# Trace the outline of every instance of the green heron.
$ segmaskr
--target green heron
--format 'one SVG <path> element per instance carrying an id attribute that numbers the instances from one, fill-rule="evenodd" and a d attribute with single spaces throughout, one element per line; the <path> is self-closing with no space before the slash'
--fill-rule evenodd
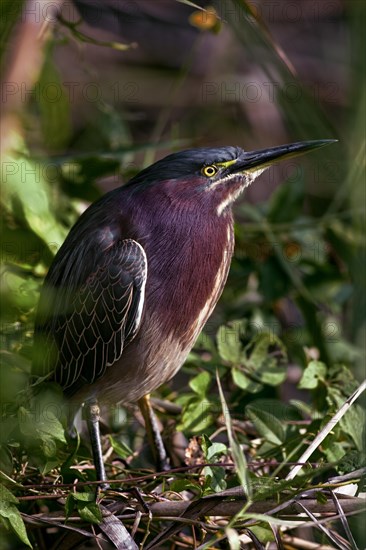
<path id="1" fill-rule="evenodd" d="M 234 247 L 232 205 L 245 188 L 265 169 L 275 162 L 329 144 L 335 140 L 318 140 L 290 144 L 247 153 L 239 147 L 197 148 L 172 154 L 143 170 L 125 185 L 108 193 L 89 207 L 74 225 L 56 256 L 46 278 L 41 294 L 36 323 L 35 339 L 37 354 L 35 369 L 38 374 L 51 373 L 52 379 L 59 383 L 72 404 L 85 405 L 97 479 L 107 481 L 102 457 L 99 427 L 99 403 L 138 402 L 158 441 L 161 465 L 165 465 L 165 456 L 148 399 L 149 393 L 168 380 L 179 370 L 220 297 L 227 278 Z"/>

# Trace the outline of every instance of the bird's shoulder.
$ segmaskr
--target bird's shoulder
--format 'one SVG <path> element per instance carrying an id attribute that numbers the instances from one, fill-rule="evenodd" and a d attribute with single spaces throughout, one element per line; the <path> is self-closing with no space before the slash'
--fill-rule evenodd
<path id="1" fill-rule="evenodd" d="M 137 266 L 144 263 L 144 251 L 141 245 L 135 241 L 136 232 L 133 226 L 133 220 L 129 219 L 128 213 L 120 196 L 122 191 L 118 189 L 105 195 L 86 209 L 71 229 L 63 244 L 58 251 L 51 265 L 44 284 L 59 287 L 66 286 L 74 288 L 83 284 L 93 272 L 104 267 L 108 264 L 123 264 L 125 259 L 131 269 L 131 263 L 128 258 L 134 257 Z"/>

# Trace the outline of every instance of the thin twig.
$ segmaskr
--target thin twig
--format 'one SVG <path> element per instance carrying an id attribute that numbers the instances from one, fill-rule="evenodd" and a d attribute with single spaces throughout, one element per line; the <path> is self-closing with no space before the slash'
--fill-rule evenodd
<path id="1" fill-rule="evenodd" d="M 294 516 L 298 516 L 299 512 L 298 503 L 302 502 L 306 504 L 307 509 L 313 513 L 320 514 L 324 517 L 328 516 L 333 518 L 337 511 L 335 504 L 330 500 L 321 504 L 315 498 L 304 498 L 302 499 L 291 499 L 279 505 L 274 500 L 267 500 L 253 503 L 247 510 L 248 513 L 267 514 L 276 515 L 280 514 L 287 517 Z M 193 501 L 165 501 L 163 502 L 155 502 L 149 503 L 149 508 L 153 519 L 174 518 L 181 516 Z M 242 509 L 245 499 L 239 499 L 230 501 L 222 499 L 217 502 L 206 514 L 208 516 L 224 516 L 228 517 L 233 516 Z M 355 497 L 349 497 L 341 500 L 343 511 L 345 515 L 355 512 L 360 512 L 366 510 L 366 504 L 363 499 Z M 60 512 L 55 512 L 30 516 L 35 520 L 44 518 L 49 521 L 66 521 L 66 516 Z M 135 518 L 136 512 L 124 514 L 116 514 L 116 517 L 130 520 Z M 80 522 L 84 521 L 76 516 L 69 516 L 68 522 L 74 521 Z M 142 512 L 143 517 L 148 516 L 139 504 L 137 509 Z"/>
<path id="2" fill-rule="evenodd" d="M 299 462 L 305 463 L 308 459 L 318 447 L 326 437 L 341 419 L 366 388 L 366 380 L 364 380 L 356 391 L 350 396 L 326 425 L 319 433 L 300 458 Z M 290 471 L 285 480 L 290 480 L 294 478 L 299 472 L 302 468 L 302 465 L 297 465 Z"/>
<path id="3" fill-rule="evenodd" d="M 358 548 L 351 531 L 345 514 L 343 509 L 339 501 L 335 492 L 330 490 L 329 492 L 337 510 L 338 514 L 340 517 L 343 528 L 348 538 L 352 550 L 358 550 Z"/>
<path id="4" fill-rule="evenodd" d="M 206 462 L 199 464 L 179 467 L 169 470 L 169 472 L 155 472 L 147 474 L 143 476 L 115 479 L 108 479 L 107 483 L 111 485 L 124 484 L 128 484 L 157 479 L 161 476 L 169 477 L 173 474 L 178 473 L 184 473 L 193 470 L 199 470 L 208 466 L 212 467 L 216 466 L 233 469 L 236 466 L 231 462 Z M 61 488 L 71 489 L 75 483 L 39 483 L 41 484 L 17 485 L 17 489 L 24 490 L 40 489 L 43 490 L 53 490 Z M 275 467 L 282 463 L 271 460 L 269 461 L 253 461 L 248 463 L 248 467 L 252 469 L 260 468 L 268 466 L 271 467 Z M 94 481 L 78 481 L 77 485 L 79 488 L 92 485 L 99 485 L 103 482 L 100 480 Z M 297 465 L 304 466 L 309 464 L 315 468 L 319 463 L 299 462 L 285 462 L 284 465 L 289 466 L 293 466 Z"/>
<path id="5" fill-rule="evenodd" d="M 336 537 L 330 529 L 320 523 L 310 510 L 300 502 L 298 502 L 299 505 L 314 523 L 314 526 L 319 528 L 327 537 L 327 538 L 331 540 L 335 546 L 341 550 L 350 550 L 350 544 L 345 544 Z"/>

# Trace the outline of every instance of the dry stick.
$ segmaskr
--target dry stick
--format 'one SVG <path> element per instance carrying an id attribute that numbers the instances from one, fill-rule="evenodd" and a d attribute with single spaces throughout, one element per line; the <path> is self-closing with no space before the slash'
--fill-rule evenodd
<path id="1" fill-rule="evenodd" d="M 157 502 L 153 503 L 149 506 L 154 517 L 165 516 L 182 516 L 190 503 L 186 501 Z M 244 500 L 234 500 L 232 501 L 223 501 L 219 502 L 205 515 L 210 516 L 234 516 L 242 509 L 245 502 Z M 334 503 L 330 500 L 325 503 L 321 504 L 315 499 L 304 499 L 307 508 L 315 513 L 328 514 L 334 515 L 336 511 Z M 355 497 L 350 497 L 341 501 L 343 510 L 346 514 L 358 510 L 362 511 L 366 509 L 365 503 L 362 499 Z M 278 506 L 278 502 L 270 501 L 256 502 L 250 505 L 247 510 L 248 513 L 254 513 L 265 514 L 270 512 Z M 282 516 L 298 515 L 299 509 L 297 501 L 289 504 L 284 502 L 282 511 Z"/>
<path id="2" fill-rule="evenodd" d="M 191 522 L 191 520 L 180 517 L 185 512 L 191 501 L 170 501 L 166 502 L 159 502 L 149 503 L 149 508 L 152 515 L 152 519 L 166 519 Z M 280 510 L 276 501 L 269 500 L 261 502 L 255 502 L 248 508 L 247 512 L 261 514 L 282 512 L 280 517 L 289 517 L 298 516 L 301 511 L 297 501 L 283 504 Z M 210 516 L 222 516 L 227 517 L 234 516 L 243 508 L 244 500 L 237 500 L 235 501 L 220 501 L 205 515 Z M 305 504 L 307 509 L 314 513 L 316 513 L 333 518 L 337 515 L 337 510 L 331 499 L 326 502 L 321 504 L 315 499 L 310 499 L 306 498 L 299 501 Z M 347 515 L 354 513 L 360 513 L 366 511 L 366 505 L 363 499 L 355 497 L 346 497 L 340 501 L 344 513 Z M 46 521 L 61 522 L 66 520 L 65 514 L 60 511 L 56 511 L 45 514 L 36 514 L 32 516 L 25 515 L 27 520 L 31 518 L 32 523 Z M 135 520 L 136 512 L 124 514 L 116 514 L 116 517 L 126 520 Z M 86 523 L 83 519 L 77 516 L 69 516 L 68 522 Z M 143 518 L 148 516 L 141 510 Z"/>
<path id="3" fill-rule="evenodd" d="M 354 402 L 362 393 L 366 388 L 366 380 L 364 380 L 357 390 L 349 397 L 336 413 L 326 425 L 319 433 L 313 441 L 302 455 L 298 461 L 302 463 L 306 462 L 309 458 L 322 442 L 325 438 L 346 413 Z M 290 471 L 285 480 L 290 480 L 294 478 L 302 468 L 302 465 L 297 465 Z"/>

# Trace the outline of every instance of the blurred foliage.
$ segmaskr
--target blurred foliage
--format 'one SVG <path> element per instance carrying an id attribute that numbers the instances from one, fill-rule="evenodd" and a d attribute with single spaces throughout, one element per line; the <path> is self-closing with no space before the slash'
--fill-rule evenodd
<path id="1" fill-rule="evenodd" d="M 6 51 L 8 42 L 11 36 L 12 31 L 22 12 L 24 0 L 17 0 L 15 3 L 11 0 L 4 0 L 1 4 L 0 32 L 0 65 L 3 69 L 4 59 L 4 55 Z"/>
<path id="2" fill-rule="evenodd" d="M 279 186 L 268 201 L 251 204 L 243 201 L 236 209 L 236 249 L 225 294 L 183 368 L 178 386 L 164 385 L 156 395 L 176 407 L 164 416 L 165 436 L 174 458 L 173 431 L 182 431 L 187 441 L 185 456 L 176 454 L 174 463 L 203 467 L 191 473 L 146 478 L 139 486 L 146 496 L 163 482 L 164 491 L 206 496 L 240 484 L 254 500 L 285 498 L 316 486 L 324 472 L 344 474 L 365 466 L 365 415 L 361 405 L 355 404 L 323 442 L 311 459 L 320 467 L 315 473 L 310 467 L 289 484 L 284 479 L 291 465 L 357 386 L 364 367 L 361 346 L 365 323 L 365 257 L 363 196 L 365 83 L 358 71 L 350 85 L 349 128 L 339 127 L 309 95 L 250 3 L 236 0 L 221 2 L 203 18 L 199 9 L 191 14 L 189 23 L 202 32 L 219 33 L 229 27 L 241 47 L 269 77 L 281 83 L 274 102 L 291 139 L 326 138 L 342 130 L 344 143 L 315 153 L 308 162 L 314 167 L 313 182 L 327 190 L 325 202 L 313 197 L 307 170 L 298 170 Z M 89 482 L 95 479 L 89 450 L 82 440 L 65 437 L 66 415 L 60 389 L 50 385 L 35 397 L 29 387 L 33 324 L 40 286 L 57 249 L 82 210 L 100 195 L 103 179 L 126 180 L 161 150 L 177 149 L 211 134 L 213 122 L 229 133 L 234 123 L 221 120 L 214 107 L 204 106 L 199 113 L 187 113 L 191 131 L 183 120 L 179 131 L 165 131 L 171 106 L 163 106 L 150 140 L 138 135 L 139 123 L 116 102 L 101 99 L 93 103 L 93 118 L 77 124 L 55 54 L 56 47 L 82 37 L 65 21 L 47 34 L 42 53 L 43 61 L 30 98 L 18 106 L 17 120 L 21 123 L 11 128 L 8 148 L 2 158 L 1 368 L 0 493 L 0 518 L 9 535 L 7 548 L 17 548 L 12 531 L 25 546 L 37 543 L 34 531 L 27 535 L 21 515 L 61 509 L 57 500 L 41 500 L 47 484 L 82 482 L 81 491 L 52 493 L 66 498 L 65 513 L 67 519 L 78 513 L 84 524 L 97 524 L 102 516 Z M 111 409 L 104 444 L 109 449 L 108 477 L 117 479 L 142 475 L 150 465 L 145 452 L 141 427 L 129 406 Z M 1 62 L 23 3 L 2 0 Z M 246 531 L 238 517 L 225 531 L 232 548 L 238 547 L 237 534 Z M 262 542 L 273 537 L 262 517 L 252 529 Z M 357 8 L 351 3 L 347 15 L 351 29 L 360 25 Z M 357 45 L 362 32 L 354 35 L 353 54 L 362 67 L 363 48 Z M 292 83 L 304 93 L 294 102 L 283 92 Z M 173 82 L 176 92 L 183 86 L 188 69 L 185 65 Z M 34 485 L 28 492 L 39 500 L 20 500 L 28 486 Z M 158 521 L 149 526 L 153 536 L 164 528 Z M 222 394 L 217 389 L 216 371 L 221 381 Z M 119 45 L 94 40 L 94 45 Z M 247 134 L 254 131 L 247 119 Z M 54 539 L 45 535 L 45 545 Z"/>

